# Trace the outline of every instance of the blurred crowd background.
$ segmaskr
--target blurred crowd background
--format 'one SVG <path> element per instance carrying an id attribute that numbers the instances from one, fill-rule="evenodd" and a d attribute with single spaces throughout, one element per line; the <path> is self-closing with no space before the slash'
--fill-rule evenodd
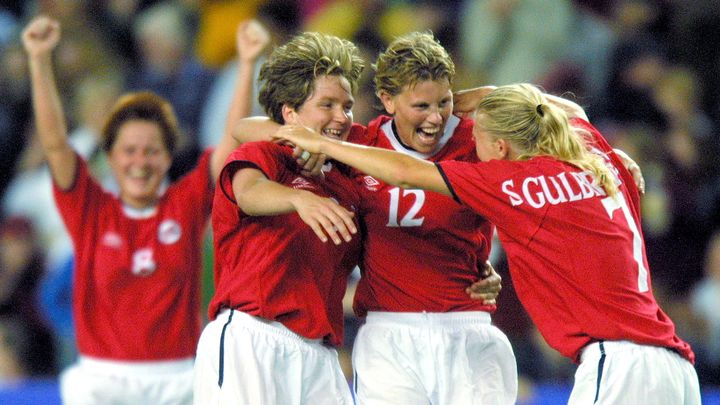
<path id="1" fill-rule="evenodd" d="M 0 4 L 0 224 L 0 386 L 31 378 L 53 378 L 75 356 L 70 309 L 72 261 L 71 244 L 53 205 L 50 178 L 34 133 L 26 59 L 18 36 L 22 28 L 34 15 L 47 14 L 61 21 L 64 36 L 54 56 L 73 145 L 92 162 L 92 169 L 113 189 L 104 158 L 97 144 L 102 120 L 119 93 L 147 88 L 167 98 L 177 111 L 185 136 L 170 176 L 177 177 L 193 165 L 200 151 L 220 138 L 232 91 L 236 23 L 253 16 L 269 27 L 278 45 L 299 31 L 322 31 L 353 40 L 362 50 L 369 65 L 393 37 L 415 30 L 431 30 L 454 57 L 457 73 L 454 89 L 528 81 L 578 102 L 615 147 L 623 149 L 640 164 L 648 186 L 643 201 L 643 225 L 656 297 L 677 325 L 679 335 L 694 347 L 701 388 L 720 388 L 720 174 L 720 133 L 720 2 L 713 0 L 158 0 L 3 0 Z M 515 297 L 500 246 L 493 251 L 494 266 L 505 278 L 494 321 L 512 340 L 522 380 L 521 392 L 541 383 L 571 383 L 575 366 L 547 347 Z M 356 122 L 365 123 L 381 112 L 372 88 L 372 69 L 368 68 L 354 110 Z M 346 361 L 358 323 L 348 307 L 346 344 L 342 354 Z M 209 237 L 205 273 L 205 303 L 212 293 L 211 254 Z M 256 104 L 254 114 L 263 114 Z"/>

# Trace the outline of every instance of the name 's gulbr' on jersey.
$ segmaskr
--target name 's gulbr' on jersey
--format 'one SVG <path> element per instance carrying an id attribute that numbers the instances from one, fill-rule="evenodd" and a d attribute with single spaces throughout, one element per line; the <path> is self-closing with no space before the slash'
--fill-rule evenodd
<path id="1" fill-rule="evenodd" d="M 324 339 L 327 343 L 338 345 L 342 343 L 344 317 L 342 303 L 348 276 L 357 263 L 361 244 L 359 235 L 354 235 L 353 240 L 336 245 L 330 241 L 323 243 L 297 213 L 269 216 L 248 216 L 237 207 L 231 183 L 233 175 L 240 169 L 251 168 L 259 170 L 269 179 L 292 188 L 307 190 L 324 197 L 331 198 L 350 211 L 357 211 L 359 196 L 355 184 L 337 165 L 329 164 L 322 180 L 302 175 L 290 148 L 267 142 L 243 144 L 231 154 L 221 174 L 215 194 L 212 217 L 215 239 L 215 279 L 216 293 L 210 304 L 209 315 L 213 320 L 222 308 L 233 308 L 258 317 L 280 322 L 295 333 L 310 339 Z M 363 130 L 358 125 L 352 131 Z"/>
<path id="2" fill-rule="evenodd" d="M 581 172 L 577 167 L 546 156 L 538 156 L 526 161 L 495 160 L 477 163 L 441 162 L 437 165 L 456 198 L 496 224 L 500 241 L 507 254 L 511 274 L 518 297 L 550 346 L 577 362 L 582 347 L 596 340 L 625 340 L 672 349 L 694 362 L 694 355 L 688 344 L 676 336 L 674 324 L 659 307 L 653 295 L 640 220 L 639 194 L 630 174 L 601 134 L 591 124 L 579 119 L 572 119 L 573 126 L 588 132 L 594 143 L 589 146 L 603 157 L 615 175 L 620 190 L 615 197 L 608 196 L 602 188 L 595 185 L 591 174 Z"/>
<path id="3" fill-rule="evenodd" d="M 140 211 L 124 206 L 116 196 L 104 190 L 89 174 L 87 163 L 78 155 L 78 171 L 74 184 L 66 191 L 54 185 L 53 190 L 57 206 L 74 244 L 75 268 L 73 278 L 73 314 L 76 324 L 78 348 L 82 355 L 115 360 L 167 360 L 193 357 L 200 331 L 201 321 L 199 314 L 200 306 L 201 247 L 210 214 L 212 198 L 212 185 L 209 172 L 210 151 L 206 151 L 194 169 L 182 178 L 168 186 L 155 207 Z"/>
<path id="4" fill-rule="evenodd" d="M 488 258 L 493 230 L 493 226 L 481 216 L 447 196 L 418 189 L 404 189 L 387 184 L 376 178 L 359 173 L 355 176 L 362 192 L 361 215 L 365 238 L 361 267 L 362 273 L 355 295 L 354 308 L 357 315 L 363 317 L 370 311 L 410 312 L 495 311 L 495 305 L 483 305 L 481 301 L 471 299 L 464 289 L 479 279 L 478 269 Z M 381 116 L 371 122 L 365 133 L 356 133 L 349 141 L 360 144 L 389 149 L 431 161 L 458 160 L 477 161 L 472 134 L 473 121 L 451 116 L 436 148 L 429 154 L 420 153 L 404 145 L 394 131 L 392 117 Z"/>

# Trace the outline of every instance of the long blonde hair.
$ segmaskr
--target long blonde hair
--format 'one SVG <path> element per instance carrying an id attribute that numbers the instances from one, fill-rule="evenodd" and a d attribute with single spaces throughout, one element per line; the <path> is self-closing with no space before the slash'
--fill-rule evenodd
<path id="1" fill-rule="evenodd" d="M 482 99 L 476 111 L 476 124 L 486 131 L 495 139 L 504 139 L 510 142 L 518 153 L 517 160 L 526 160 L 540 155 L 550 156 L 574 165 L 582 170 L 593 173 L 598 183 L 610 195 L 614 195 L 618 190 L 612 174 L 602 157 L 588 150 L 585 132 L 571 128 L 567 114 L 563 109 L 549 102 L 538 88 L 532 84 L 522 83 L 498 87 Z"/>

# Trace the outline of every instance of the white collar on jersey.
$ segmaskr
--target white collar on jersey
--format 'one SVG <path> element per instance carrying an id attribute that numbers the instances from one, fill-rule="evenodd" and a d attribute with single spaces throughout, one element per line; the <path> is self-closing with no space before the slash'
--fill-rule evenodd
<path id="1" fill-rule="evenodd" d="M 122 207 L 123 211 L 129 218 L 134 219 L 145 219 L 149 218 L 153 216 L 157 213 L 157 206 L 155 205 L 149 207 L 143 208 L 136 208 L 123 203 L 122 202 Z"/>
<path id="2" fill-rule="evenodd" d="M 399 137 L 394 132 L 392 126 L 393 120 L 389 120 L 382 125 L 381 129 L 385 136 L 391 144 L 394 150 L 418 158 L 425 160 L 433 156 L 443 148 L 453 134 L 460 122 L 460 118 L 454 115 L 450 115 L 444 129 L 444 132 L 438 143 L 432 151 L 426 154 L 416 151 L 405 146 L 399 141 Z"/>
<path id="3" fill-rule="evenodd" d="M 128 205 L 121 201 L 122 208 L 124 213 L 130 218 L 135 219 L 144 219 L 149 218 L 153 216 L 157 213 L 157 205 L 153 205 L 148 207 L 142 208 L 136 208 Z M 159 199 L 166 192 L 170 183 L 166 177 L 162 182 L 157 194 Z"/>

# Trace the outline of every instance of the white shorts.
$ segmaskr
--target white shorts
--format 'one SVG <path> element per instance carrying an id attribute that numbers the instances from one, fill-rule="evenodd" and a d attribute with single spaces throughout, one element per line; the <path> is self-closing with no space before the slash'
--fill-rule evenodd
<path id="1" fill-rule="evenodd" d="M 517 371 L 515 357 L 507 337 L 497 328 L 491 324 L 491 314 L 484 312 L 417 313 L 369 312 L 365 324 L 360 328 L 353 347 L 354 388 L 357 405 L 424 404 L 452 405 L 493 404 L 503 405 L 515 403 L 517 394 Z"/>
<path id="2" fill-rule="evenodd" d="M 674 351 L 660 347 L 636 344 L 628 341 L 606 341 L 589 344 L 584 348 L 581 357 L 581 362 L 575 374 L 575 381 L 568 405 L 586 405 L 590 404 L 603 405 L 670 404 L 675 405 L 701 405 L 701 398 L 697 374 L 692 364 Z"/>
<path id="3" fill-rule="evenodd" d="M 319 340 L 306 339 L 294 333 L 278 322 L 267 321 L 236 310 L 225 310 L 204 328 L 199 341 L 195 366 L 194 399 L 196 405 L 282 405 L 291 404 L 352 405 L 353 401 L 348 383 L 341 369 L 336 350 L 326 346 Z"/>
<path id="4" fill-rule="evenodd" d="M 99 359 L 82 356 L 77 361 L 60 374 L 60 388 L 63 405 L 125 404 L 130 405 L 188 405 L 192 403 L 193 359 L 187 359 L 172 361 L 129 362 Z"/>

